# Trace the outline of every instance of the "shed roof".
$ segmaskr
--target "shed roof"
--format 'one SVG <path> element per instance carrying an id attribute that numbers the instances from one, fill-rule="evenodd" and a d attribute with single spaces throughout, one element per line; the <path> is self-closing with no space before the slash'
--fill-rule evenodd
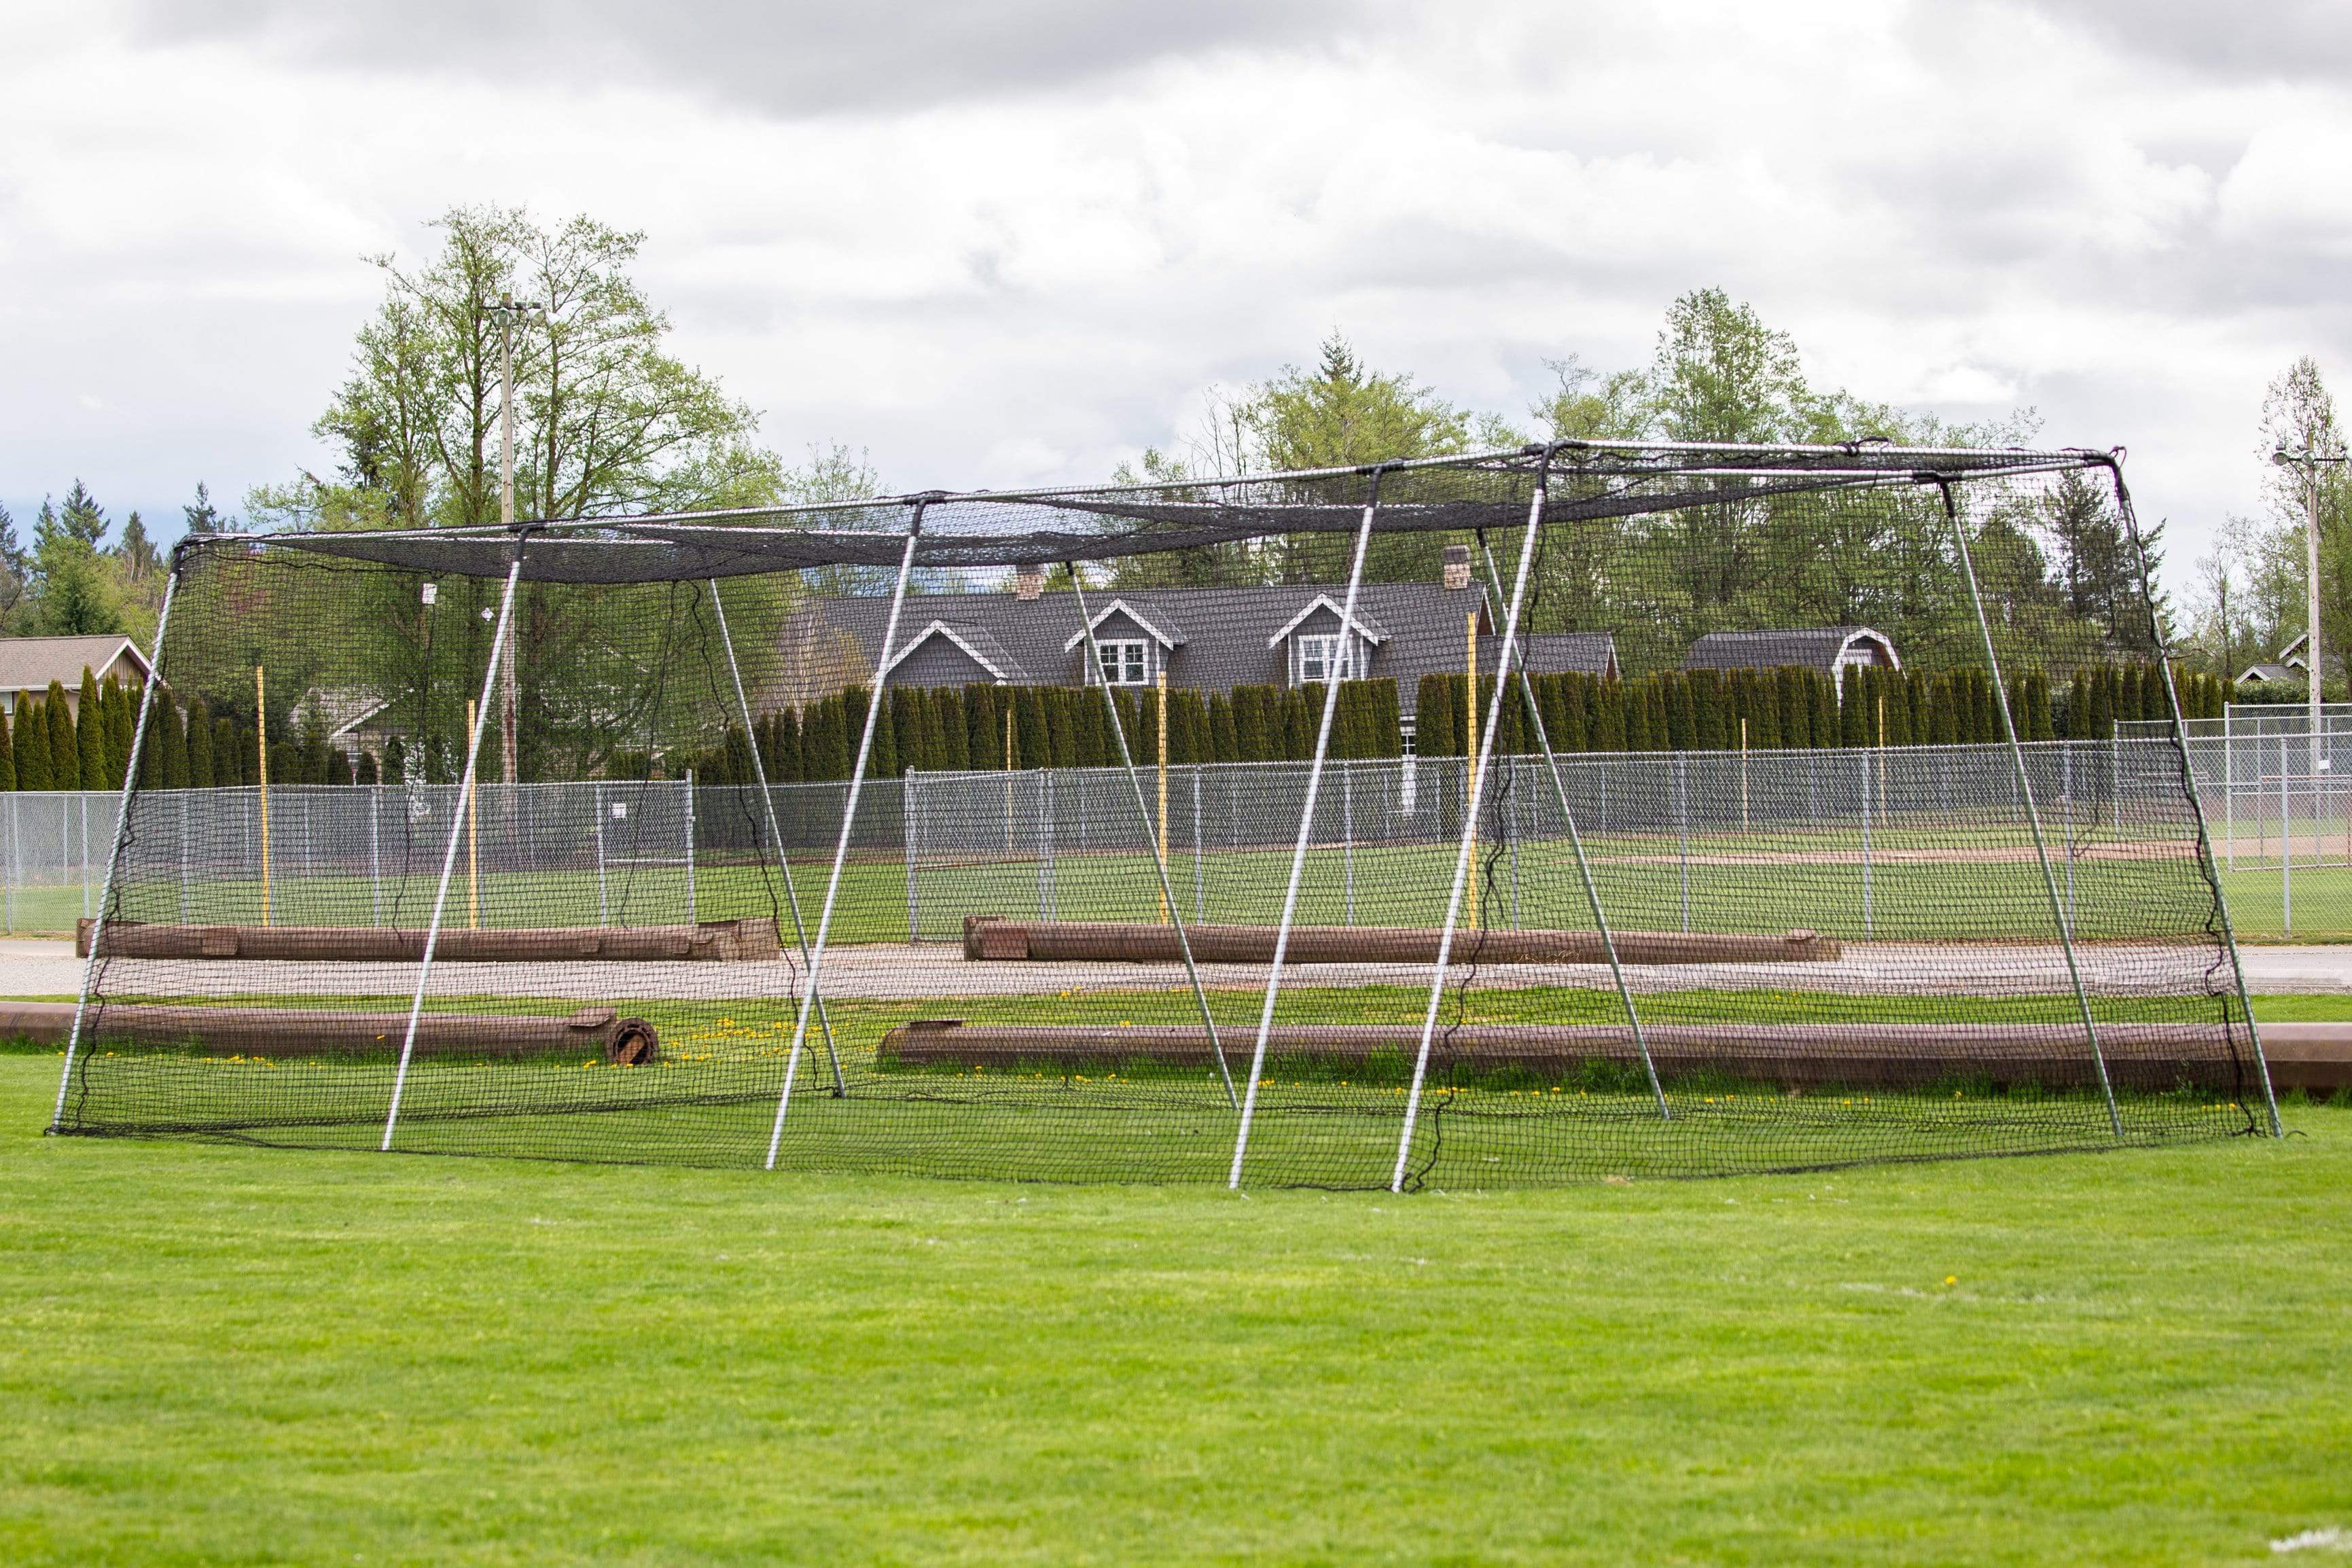
<path id="1" fill-rule="evenodd" d="M 1685 669 L 1771 668 L 1797 665 L 1826 672 L 1834 669 L 1848 649 L 1858 642 L 1871 641 L 1885 650 L 1889 659 L 1899 668 L 1900 660 L 1890 639 L 1865 626 L 1843 626 L 1823 627 L 1726 631 L 1705 634 L 1693 644 L 1683 663 Z"/>

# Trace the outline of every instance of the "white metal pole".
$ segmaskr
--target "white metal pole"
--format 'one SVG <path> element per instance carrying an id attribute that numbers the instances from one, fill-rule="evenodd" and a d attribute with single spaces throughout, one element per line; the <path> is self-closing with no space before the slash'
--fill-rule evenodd
<path id="1" fill-rule="evenodd" d="M 689 767 L 683 781 L 684 826 L 684 856 L 688 924 L 692 925 L 698 921 L 696 889 L 695 837 L 696 773 Z"/>
<path id="2" fill-rule="evenodd" d="M 1257 1033 L 1229 1174 L 1229 1188 L 1239 1189 L 1263 1068 L 1277 1004 L 1282 972 L 1313 826 L 1313 820 L 1340 691 L 1340 658 L 1349 655 L 1349 638 L 1355 634 L 1357 605 L 1369 543 L 1378 506 L 1383 468 L 1370 469 L 1370 489 L 1358 528 L 1338 634 L 1339 653 L 1327 666 L 1326 697 L 1312 760 Z"/>
<path id="3" fill-rule="evenodd" d="M 2291 799 L 2286 740 L 2282 735 L 2280 746 L 2279 795 L 2282 814 L 2281 831 L 2282 883 L 2284 935 L 2291 939 L 2294 935 L 2293 918 Z"/>
<path id="4" fill-rule="evenodd" d="M 1953 528 L 1957 552 L 1978 622 L 2012 765 L 2015 786 L 2029 822 L 2053 919 L 2116 1138 L 2123 1137 L 2119 1110 L 2081 973 L 2071 923 L 2060 906 L 2056 882 L 2047 853 L 2046 842 L 2015 730 L 2015 726 L 1969 548 L 1966 527 L 1959 516 L 1948 481 L 1937 479 L 1948 517 Z"/>
<path id="5" fill-rule="evenodd" d="M 763 808 L 797 941 L 804 965 L 812 963 L 812 952 L 774 805 L 773 795 L 753 731 L 753 722 L 720 595 L 719 581 L 714 577 L 709 581 L 714 611 L 743 722 Z M 821 995 L 814 1000 L 821 1034 L 831 1063 L 836 1093 L 845 1095 L 845 1085 L 827 1012 Z M 909 845 L 910 879 L 912 875 L 912 852 Z"/>
<path id="6" fill-rule="evenodd" d="M 2224 703 L 2223 728 L 2225 829 L 2229 868 L 2234 872 L 2236 857 L 2234 810 L 2235 801 L 2233 715 L 2235 703 Z"/>
<path id="7" fill-rule="evenodd" d="M 1181 954 L 1229 1102 L 1238 1109 L 1238 1099 L 1215 1022 L 1193 957 L 1191 944 L 1169 877 L 1165 858 L 1151 842 L 1155 825 L 1140 775 L 1137 771 L 1097 640 L 1076 563 L 1066 563 L 1076 597 L 1083 636 L 1103 699 L 1120 759 L 1131 787 L 1139 817 L 1158 876 L 1162 901 L 1177 936 Z"/>
<path id="8" fill-rule="evenodd" d="M 1864 938 L 1869 941 L 1874 936 L 1874 927 L 1871 802 L 1874 785 L 1873 751 L 1864 747 L 1860 753 L 1862 767 L 1862 798 L 1861 808 L 1863 869 L 1863 919 Z"/>
<path id="9" fill-rule="evenodd" d="M 1676 810 L 1678 836 L 1680 922 L 1682 932 L 1688 933 L 1691 929 L 1689 836 L 1687 779 L 1687 757 L 1678 754 L 1675 759 Z"/>
<path id="10" fill-rule="evenodd" d="M 369 788 L 369 839 L 371 871 L 372 923 L 380 927 L 383 923 L 380 829 L 382 785 L 375 785 Z"/>
<path id="11" fill-rule="evenodd" d="M 137 785 L 143 752 L 143 742 L 161 678 L 164 640 L 182 568 L 175 554 L 160 613 L 118 812 L 118 817 L 105 877 L 105 889 L 91 927 L 89 946 L 53 1112 L 51 1131 L 61 1129 L 66 1100 L 100 962 L 107 912 L 111 900 L 117 869 L 129 837 L 130 804 Z"/>
<path id="12" fill-rule="evenodd" d="M 808 988 L 798 1009 L 782 1086 L 764 1163 L 766 1169 L 773 1170 L 814 1000 L 820 994 L 821 970 L 855 823 L 858 801 L 886 693 L 888 668 L 921 529 L 924 503 L 918 500 L 911 519 L 876 662 L 875 682 L 848 786 L 835 854 L 809 962 Z"/>
<path id="13" fill-rule="evenodd" d="M 476 790 L 481 741 L 490 715 L 490 701 L 510 625 L 516 586 L 523 563 L 524 541 L 519 537 L 505 584 L 498 623 L 469 739 L 467 761 L 453 807 L 452 824 L 438 883 L 379 1151 L 391 1151 L 414 1050 L 430 973 L 458 852 Z"/>
<path id="14" fill-rule="evenodd" d="M 184 789 L 178 792 L 180 795 L 179 891 L 180 920 L 182 924 L 188 924 L 190 896 L 189 866 L 190 846 L 190 790 Z"/>

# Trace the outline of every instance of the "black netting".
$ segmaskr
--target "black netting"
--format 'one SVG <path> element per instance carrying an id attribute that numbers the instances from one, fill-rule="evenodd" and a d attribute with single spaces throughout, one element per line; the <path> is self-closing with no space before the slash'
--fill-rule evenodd
<path id="1" fill-rule="evenodd" d="M 181 553 L 153 715 L 58 1129 L 429 1152 L 1094 1180 L 1226 1180 L 1248 1107 L 1244 1182 L 1343 1185 L 1520 1184 L 2106 1147 L 2269 1131 L 2268 1096 L 2193 791 L 2174 739 L 2116 739 L 2115 720 L 2173 711 L 2143 584 L 2126 572 L 2089 608 L 2055 587 L 2050 555 L 2061 516 L 2132 532 L 2119 482 L 2095 454 L 1912 451 L 1581 447 L 1336 473 L 468 531 L 197 540 Z M 1090 683 L 1090 628 L 1116 696 Z M 867 777 L 848 778 L 872 715 Z"/>

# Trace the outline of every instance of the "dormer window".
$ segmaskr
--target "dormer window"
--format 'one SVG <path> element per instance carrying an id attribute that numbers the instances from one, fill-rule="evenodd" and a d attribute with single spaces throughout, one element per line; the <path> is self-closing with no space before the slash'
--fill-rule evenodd
<path id="1" fill-rule="evenodd" d="M 1096 642 L 1105 679 L 1112 686 L 1146 686 L 1151 681 L 1149 639 L 1099 639 Z"/>
<path id="2" fill-rule="evenodd" d="M 1302 635 L 1294 638 L 1297 650 L 1297 679 L 1300 684 L 1356 679 L 1356 646 L 1359 640 L 1335 634 Z"/>

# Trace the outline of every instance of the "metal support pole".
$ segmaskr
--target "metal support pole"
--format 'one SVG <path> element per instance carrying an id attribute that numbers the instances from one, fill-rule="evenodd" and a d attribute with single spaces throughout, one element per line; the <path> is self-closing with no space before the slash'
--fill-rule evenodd
<path id="1" fill-rule="evenodd" d="M 1863 920 L 1864 939 L 1869 940 L 1874 934 L 1874 923 L 1871 802 L 1874 785 L 1874 752 L 1864 748 L 1859 753 L 1863 770 L 1861 813 L 1863 864 Z"/>
<path id="2" fill-rule="evenodd" d="M 610 924 L 606 873 L 606 852 L 604 832 L 605 805 L 602 785 L 600 782 L 592 784 L 593 832 L 599 904 L 599 928 L 604 928 Z"/>
<path id="3" fill-rule="evenodd" d="M 469 729 L 467 761 L 455 803 L 454 815 L 436 892 L 379 1151 L 390 1152 L 404 1096 L 449 889 L 455 871 L 460 837 L 472 825 L 481 741 L 489 715 L 489 699 L 509 629 L 516 587 L 522 566 L 527 534 L 519 534 L 502 595 L 500 610 L 481 691 Z"/>
<path id="4" fill-rule="evenodd" d="M 2236 870 L 2236 853 L 2233 715 L 2234 704 L 2224 702 L 2223 736 L 2225 827 L 2229 869 Z"/>
<path id="5" fill-rule="evenodd" d="M 753 722 L 724 610 L 717 578 L 709 580 L 714 613 L 745 728 L 746 739 L 791 917 L 804 964 L 811 966 L 811 990 L 824 1042 L 829 1058 L 837 1095 L 845 1096 L 845 1084 L 824 1000 L 814 994 L 812 952 L 774 805 L 773 795 L 753 731 Z M 913 858 L 910 847 L 909 875 L 911 879 Z"/>
<path id="6" fill-rule="evenodd" d="M 1203 826 L 1202 799 L 1202 772 L 1201 764 L 1195 763 L 1192 772 L 1192 809 L 1196 921 L 1205 922 L 1205 904 L 1202 831 Z"/>
<path id="7" fill-rule="evenodd" d="M 50 1128 L 52 1132 L 61 1130 L 66 1101 L 100 959 L 102 941 L 119 865 L 128 840 L 130 805 L 138 783 L 144 740 L 161 677 L 165 637 L 181 571 L 176 551 L 163 601 L 120 801 L 117 822 L 105 875 L 103 891 L 91 928 L 89 948 L 70 1032 Z"/>
<path id="8" fill-rule="evenodd" d="M 178 792 L 180 795 L 179 891 L 179 915 L 182 925 L 189 923 L 190 884 L 189 874 L 190 839 L 190 791 L 184 789 Z"/>
<path id="9" fill-rule="evenodd" d="M 1343 827 L 1342 851 L 1343 855 L 1344 923 L 1350 928 L 1356 923 L 1354 858 L 1355 839 L 1352 784 L 1354 769 L 1350 762 L 1344 760 L 1339 764 L 1342 787 Z"/>
<path id="10" fill-rule="evenodd" d="M 1336 658 L 1327 668 L 1326 697 L 1312 760 L 1258 1028 L 1229 1174 L 1229 1188 L 1239 1189 L 1265 1055 L 1277 1004 L 1282 972 L 1313 827 L 1313 819 L 1340 692 L 1339 662 Z M 1339 630 L 1339 647 L 1343 655 L 1356 628 L 1356 608 L 1385 467 L 1370 468 L 1370 487 L 1356 536 Z"/>
<path id="11" fill-rule="evenodd" d="M 1116 741 L 1119 759 L 1132 789 L 1139 822 L 1149 839 L 1153 834 L 1154 823 L 1140 776 L 1136 769 L 1112 689 L 1092 628 L 1094 625 L 1077 568 L 1074 563 L 1065 564 L 1071 576 L 1088 655 Z M 1189 934 L 1179 915 L 1163 853 L 1151 854 L 1159 882 L 1162 908 L 1177 935 L 1180 952 L 1230 1103 L 1237 1109 L 1240 1104 L 1213 1014 L 1192 951 Z M 1165 689 L 1160 696 L 1164 712 Z M 1164 773 L 1161 795 L 1164 808 Z"/>
<path id="12" fill-rule="evenodd" d="M 1687 778 L 1687 756 L 1678 753 L 1675 759 L 1675 799 L 1678 841 L 1680 928 L 1685 934 L 1691 931 L 1689 837 Z"/>
<path id="13" fill-rule="evenodd" d="M 2290 794 L 2286 739 L 2282 735 L 2280 748 L 2279 796 L 2281 806 L 2282 897 L 2283 900 L 2284 935 L 2290 939 L 2294 936 L 2293 915 L 2291 798 Z"/>
<path id="14" fill-rule="evenodd" d="M 696 772 L 688 768 L 684 780 L 684 843 L 687 924 L 691 925 L 697 922 L 696 854 L 695 837 Z"/>
<path id="15" fill-rule="evenodd" d="M 1465 823 L 1457 857 L 1391 1182 L 1391 1190 L 1401 1192 L 1410 1159 L 1423 1089 L 1473 856 L 1472 826 Z M 1541 746 L 1587 893 L 1589 902 L 1662 1120 L 1671 1118 L 1591 869 L 1576 819 L 1545 730 L 1532 683 L 1523 664 L 1517 668 L 1522 694 Z M 1518 626 L 1547 496 L 1549 453 L 1547 449 L 1531 503 L 1497 658 L 1497 679 L 1486 728 L 1467 785 L 1474 797 L 1492 760 L 1517 647 Z M 1493 592 L 1501 598 L 1499 575 L 1482 531 L 1479 542 Z"/>
<path id="16" fill-rule="evenodd" d="M 875 683 L 847 789 L 843 816 L 814 941 L 809 955 L 810 971 L 807 992 L 797 1010 L 784 1078 L 763 1168 L 774 1168 L 814 1002 L 819 994 L 822 966 L 856 819 L 856 809 L 884 701 L 891 656 L 920 533 L 925 501 L 915 503 L 876 663 Z"/>
<path id="17" fill-rule="evenodd" d="M 383 925 L 380 813 L 382 785 L 375 785 L 369 788 L 369 847 L 370 851 L 372 924 L 379 927 Z M 183 819 L 184 824 L 185 814 L 184 805 Z"/>
<path id="18" fill-rule="evenodd" d="M 1968 544 L 1965 525 L 1959 518 L 1948 480 L 1935 475 L 1954 534 L 1958 557 L 1978 624 L 2013 769 L 2014 785 L 2029 821 L 2051 910 L 2109 1113 L 2114 1136 L 2123 1137 L 2119 1110 L 2081 973 L 2071 926 L 2063 909 L 2027 772 Z"/>

